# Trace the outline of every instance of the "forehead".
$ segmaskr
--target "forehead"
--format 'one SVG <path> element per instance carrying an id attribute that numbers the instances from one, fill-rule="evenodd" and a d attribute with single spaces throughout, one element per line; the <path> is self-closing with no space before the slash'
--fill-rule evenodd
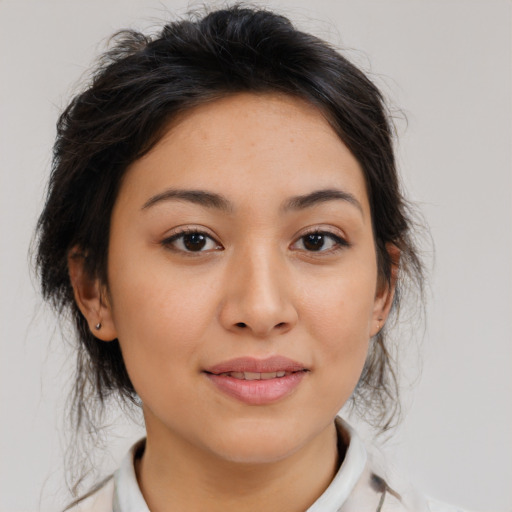
<path id="1" fill-rule="evenodd" d="M 186 112 L 170 124 L 161 140 L 145 155 L 130 166 L 125 176 L 121 192 L 132 197 L 138 196 L 140 201 L 168 187 L 214 190 L 246 203 L 273 198 L 280 201 L 285 196 L 301 195 L 317 189 L 341 188 L 354 195 L 366 209 L 367 205 L 366 187 L 360 165 L 318 109 L 304 100 L 279 94 L 253 94 L 245 93 L 230 96 L 204 104 Z"/>

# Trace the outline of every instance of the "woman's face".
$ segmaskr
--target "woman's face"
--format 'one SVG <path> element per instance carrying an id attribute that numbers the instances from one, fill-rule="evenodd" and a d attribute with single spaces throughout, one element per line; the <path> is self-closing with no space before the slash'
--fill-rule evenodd
<path id="1" fill-rule="evenodd" d="M 377 266 L 369 205 L 362 171 L 357 161 L 317 110 L 301 100 L 277 95 L 238 94 L 194 109 L 175 122 L 156 146 L 127 170 L 112 214 L 108 264 L 109 304 L 99 312 L 104 326 L 99 336 L 118 338 L 130 378 L 143 403 L 148 437 L 170 439 L 231 461 L 266 462 L 281 459 L 314 441 L 332 426 L 334 416 L 352 394 L 363 367 L 370 337 L 377 332 L 379 322 L 386 316 L 391 294 L 377 287 Z"/>

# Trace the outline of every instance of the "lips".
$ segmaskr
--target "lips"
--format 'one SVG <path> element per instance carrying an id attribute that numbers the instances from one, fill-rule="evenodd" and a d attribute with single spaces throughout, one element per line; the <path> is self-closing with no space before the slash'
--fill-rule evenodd
<path id="1" fill-rule="evenodd" d="M 276 378 L 281 378 L 285 376 L 291 372 L 281 371 L 276 372 L 267 372 L 263 373 L 253 372 L 225 372 L 218 375 L 222 376 L 235 378 L 241 380 L 266 380 Z"/>
<path id="2" fill-rule="evenodd" d="M 263 405 L 273 403 L 283 399 L 295 391 L 309 370 L 306 366 L 283 356 L 274 356 L 266 359 L 246 358 L 239 358 L 220 363 L 208 368 L 204 372 L 210 382 L 215 385 L 216 390 L 230 397 L 250 405 Z"/>
<path id="3" fill-rule="evenodd" d="M 290 373 L 298 371 L 307 370 L 307 367 L 301 363 L 295 361 L 283 356 L 273 356 L 265 359 L 260 359 L 249 357 L 236 358 L 210 367 L 205 370 L 209 373 L 216 374 L 238 372 L 243 373 L 247 372 L 252 373 L 263 373 L 286 372 Z"/>

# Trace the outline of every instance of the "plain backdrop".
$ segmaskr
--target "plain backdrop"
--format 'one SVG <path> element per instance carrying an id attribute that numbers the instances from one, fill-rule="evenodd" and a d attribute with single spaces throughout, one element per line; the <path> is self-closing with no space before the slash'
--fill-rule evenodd
<path id="1" fill-rule="evenodd" d="M 410 381 L 417 376 L 415 387 L 405 386 L 406 417 L 385 448 L 405 475 L 428 494 L 470 509 L 492 511 L 512 510 L 512 149 L 512 50 L 512 5 L 510 1 L 476 0 L 278 0 L 256 3 L 272 6 L 286 13 L 302 27 L 347 49 L 347 55 L 371 74 L 395 107 L 400 107 L 408 120 L 397 118 L 399 164 L 410 195 L 419 205 L 431 229 L 436 251 L 430 286 L 426 328 L 420 350 L 423 367 L 421 375 L 414 355 L 403 360 Z M 73 362 L 53 315 L 42 307 L 27 254 L 48 174 L 57 116 L 111 33 L 125 27 L 152 28 L 172 13 L 184 14 L 189 4 L 181 1 L 103 0 L 0 0 L 0 406 L 0 512 L 60 510 L 66 499 L 62 469 L 62 413 Z M 113 469 L 139 432 L 123 423 L 113 431 L 105 471 Z M 405 349 L 422 341 L 422 333 L 400 340 Z M 432 261 L 431 251 L 426 250 L 427 261 Z"/>

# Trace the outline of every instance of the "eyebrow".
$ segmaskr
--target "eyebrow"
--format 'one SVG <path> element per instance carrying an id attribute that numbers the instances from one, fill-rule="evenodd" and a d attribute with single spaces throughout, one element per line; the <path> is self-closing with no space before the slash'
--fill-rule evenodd
<path id="1" fill-rule="evenodd" d="M 147 209 L 163 201 L 176 200 L 190 202 L 201 206 L 221 210 L 230 213 L 233 209 L 232 204 L 223 196 L 219 194 L 200 190 L 191 190 L 169 189 L 161 193 L 157 194 L 144 203 L 142 209 Z"/>
<path id="2" fill-rule="evenodd" d="M 286 201 L 283 208 L 285 210 L 299 210 L 311 207 L 321 203 L 336 200 L 346 201 L 357 208 L 364 217 L 364 212 L 360 202 L 356 198 L 353 194 L 339 189 L 322 189 L 305 195 L 295 196 Z"/>
<path id="3" fill-rule="evenodd" d="M 155 195 L 146 201 L 142 207 L 143 210 L 151 207 L 161 202 L 174 200 L 190 202 L 204 207 L 216 209 L 229 213 L 234 210 L 232 203 L 225 197 L 221 194 L 200 190 L 167 189 L 165 191 Z M 308 194 L 291 197 L 283 204 L 282 211 L 297 210 L 302 210 L 323 203 L 330 201 L 337 200 L 345 201 L 354 206 L 364 215 L 363 209 L 360 203 L 353 194 L 339 189 L 322 189 Z"/>

